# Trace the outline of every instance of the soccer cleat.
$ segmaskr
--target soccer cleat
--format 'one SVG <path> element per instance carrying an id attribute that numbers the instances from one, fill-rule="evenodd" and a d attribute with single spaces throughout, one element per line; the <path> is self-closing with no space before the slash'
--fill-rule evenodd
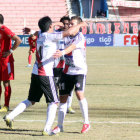
<path id="1" fill-rule="evenodd" d="M 29 64 L 25 67 L 31 67 L 31 64 Z"/>
<path id="2" fill-rule="evenodd" d="M 5 106 L 3 106 L 0 110 L 0 112 L 8 112 L 9 111 L 9 107 Z"/>
<path id="3" fill-rule="evenodd" d="M 52 135 L 55 135 L 61 132 L 63 132 L 63 128 L 61 128 L 57 126 L 52 130 Z"/>
<path id="4" fill-rule="evenodd" d="M 52 134 L 50 132 L 44 131 L 42 133 L 43 136 L 50 136 Z"/>
<path id="5" fill-rule="evenodd" d="M 67 113 L 72 114 L 76 113 L 75 112 L 70 106 L 67 110 Z"/>
<path id="6" fill-rule="evenodd" d="M 90 128 L 90 124 L 83 124 L 83 129 L 82 127 L 81 133 L 86 133 Z"/>
<path id="7" fill-rule="evenodd" d="M 3 118 L 6 123 L 7 126 L 11 129 L 13 129 L 13 120 L 10 120 L 7 116 L 3 116 L 5 117 Z"/>

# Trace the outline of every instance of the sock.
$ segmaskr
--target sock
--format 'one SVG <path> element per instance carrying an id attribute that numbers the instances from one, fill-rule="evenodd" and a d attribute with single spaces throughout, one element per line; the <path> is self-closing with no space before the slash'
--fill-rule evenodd
<path id="1" fill-rule="evenodd" d="M 28 58 L 28 63 L 31 64 L 32 56 L 33 55 L 29 55 Z"/>
<path id="2" fill-rule="evenodd" d="M 50 132 L 51 130 L 51 128 L 53 124 L 56 114 L 57 108 L 57 104 L 53 103 L 50 103 L 48 106 L 47 110 L 47 114 L 46 123 L 44 129 L 44 131 Z"/>
<path id="3" fill-rule="evenodd" d="M 73 90 L 71 93 L 71 96 L 68 96 L 67 103 L 67 108 L 71 107 L 72 103 L 73 95 Z"/>
<path id="4" fill-rule="evenodd" d="M 59 107 L 58 116 L 58 125 L 56 125 L 60 128 L 64 127 L 63 126 L 64 119 L 66 114 L 67 108 L 67 103 L 60 103 Z"/>
<path id="5" fill-rule="evenodd" d="M 88 106 L 86 98 L 83 99 L 79 101 L 80 109 L 82 113 L 83 119 L 84 117 L 84 124 L 89 124 L 88 115 Z"/>
<path id="6" fill-rule="evenodd" d="M 4 106 L 10 107 L 9 106 L 9 105 L 11 94 L 11 86 L 10 85 L 6 87 L 5 88 L 5 94 L 4 92 L 5 96 L 5 102 Z"/>
<path id="7" fill-rule="evenodd" d="M 33 104 L 28 100 L 25 100 L 19 104 L 12 112 L 7 115 L 8 118 L 12 120 L 21 113 L 27 108 Z"/>

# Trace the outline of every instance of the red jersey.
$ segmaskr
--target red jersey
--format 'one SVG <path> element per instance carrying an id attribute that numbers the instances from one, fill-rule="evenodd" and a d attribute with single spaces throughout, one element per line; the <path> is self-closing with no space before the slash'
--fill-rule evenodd
<path id="1" fill-rule="evenodd" d="M 16 34 L 14 33 L 4 25 L 3 24 L 0 28 L 0 61 L 9 62 L 14 61 L 13 55 L 12 54 L 5 58 L 6 57 L 2 57 L 3 52 L 6 52 L 10 50 L 12 46 L 12 39 L 11 38 Z"/>
<path id="2" fill-rule="evenodd" d="M 36 44 L 37 38 L 33 40 L 30 36 L 28 39 L 28 40 L 30 47 L 30 49 L 35 48 L 36 48 Z"/>

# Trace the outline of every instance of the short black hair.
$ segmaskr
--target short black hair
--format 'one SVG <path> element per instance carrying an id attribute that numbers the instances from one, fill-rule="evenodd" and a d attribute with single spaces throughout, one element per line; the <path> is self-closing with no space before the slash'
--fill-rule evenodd
<path id="1" fill-rule="evenodd" d="M 49 30 L 50 26 L 52 23 L 52 21 L 50 17 L 48 16 L 44 16 L 46 17 L 41 18 L 38 23 L 38 25 L 42 33 L 45 32 L 47 32 Z"/>
<path id="2" fill-rule="evenodd" d="M 82 20 L 79 16 L 74 16 L 70 18 L 72 19 L 70 20 L 77 20 L 78 22 L 78 24 L 83 21 Z"/>
<path id="3" fill-rule="evenodd" d="M 63 16 L 60 20 L 60 22 L 64 22 L 62 21 L 66 20 L 70 21 L 70 18 L 67 16 Z"/>
<path id="4" fill-rule="evenodd" d="M 4 18 L 2 14 L 0 14 L 0 23 L 3 24 L 4 22 Z"/>

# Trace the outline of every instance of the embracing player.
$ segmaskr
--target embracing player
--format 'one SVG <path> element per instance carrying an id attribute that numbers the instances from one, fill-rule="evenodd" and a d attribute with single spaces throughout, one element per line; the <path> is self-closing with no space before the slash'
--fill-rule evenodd
<path id="1" fill-rule="evenodd" d="M 67 37 L 65 39 L 64 38 L 65 46 L 69 46 L 62 51 L 58 50 L 57 51 L 54 55 L 56 58 L 64 55 L 65 59 L 65 65 L 62 76 L 61 75 L 59 91 L 60 95 L 60 104 L 58 114 L 58 123 L 56 127 L 54 128 L 52 132 L 54 135 L 58 133 L 63 131 L 63 124 L 67 109 L 67 104 L 66 102 L 68 97 L 71 93 L 71 91 L 75 88 L 76 95 L 79 102 L 80 108 L 84 119 L 84 123 L 82 128 L 81 133 L 84 133 L 88 131 L 90 127 L 88 116 L 88 106 L 87 101 L 84 95 L 85 84 L 86 80 L 87 69 L 86 58 L 86 44 L 85 39 L 82 33 L 78 31 L 76 35 Z M 76 16 L 75 16 L 71 18 L 71 25 L 74 26 L 75 26 L 81 23 L 82 21 L 80 17 Z"/>
<path id="2" fill-rule="evenodd" d="M 72 27 L 66 31 L 62 32 L 54 33 L 53 31 L 53 27 L 52 20 L 47 16 L 42 18 L 41 18 L 38 23 L 39 27 L 41 31 L 35 33 L 38 37 L 37 42 L 37 46 L 36 61 L 35 61 L 32 73 L 31 81 L 28 98 L 19 104 L 14 110 L 4 117 L 7 127 L 8 125 L 11 129 L 13 126 L 13 119 L 21 113 L 27 108 L 33 105 L 37 102 L 39 102 L 43 94 L 44 94 L 47 103 L 49 103 L 47 109 L 47 116 L 46 123 L 44 128 L 43 135 L 51 135 L 51 127 L 54 121 L 57 108 L 57 105 L 59 101 L 55 84 L 53 74 L 54 59 L 53 55 L 56 51 L 57 47 L 57 42 L 67 36 L 73 35 L 74 34 L 78 31 L 81 26 L 84 26 L 84 23 L 78 26 Z"/>

